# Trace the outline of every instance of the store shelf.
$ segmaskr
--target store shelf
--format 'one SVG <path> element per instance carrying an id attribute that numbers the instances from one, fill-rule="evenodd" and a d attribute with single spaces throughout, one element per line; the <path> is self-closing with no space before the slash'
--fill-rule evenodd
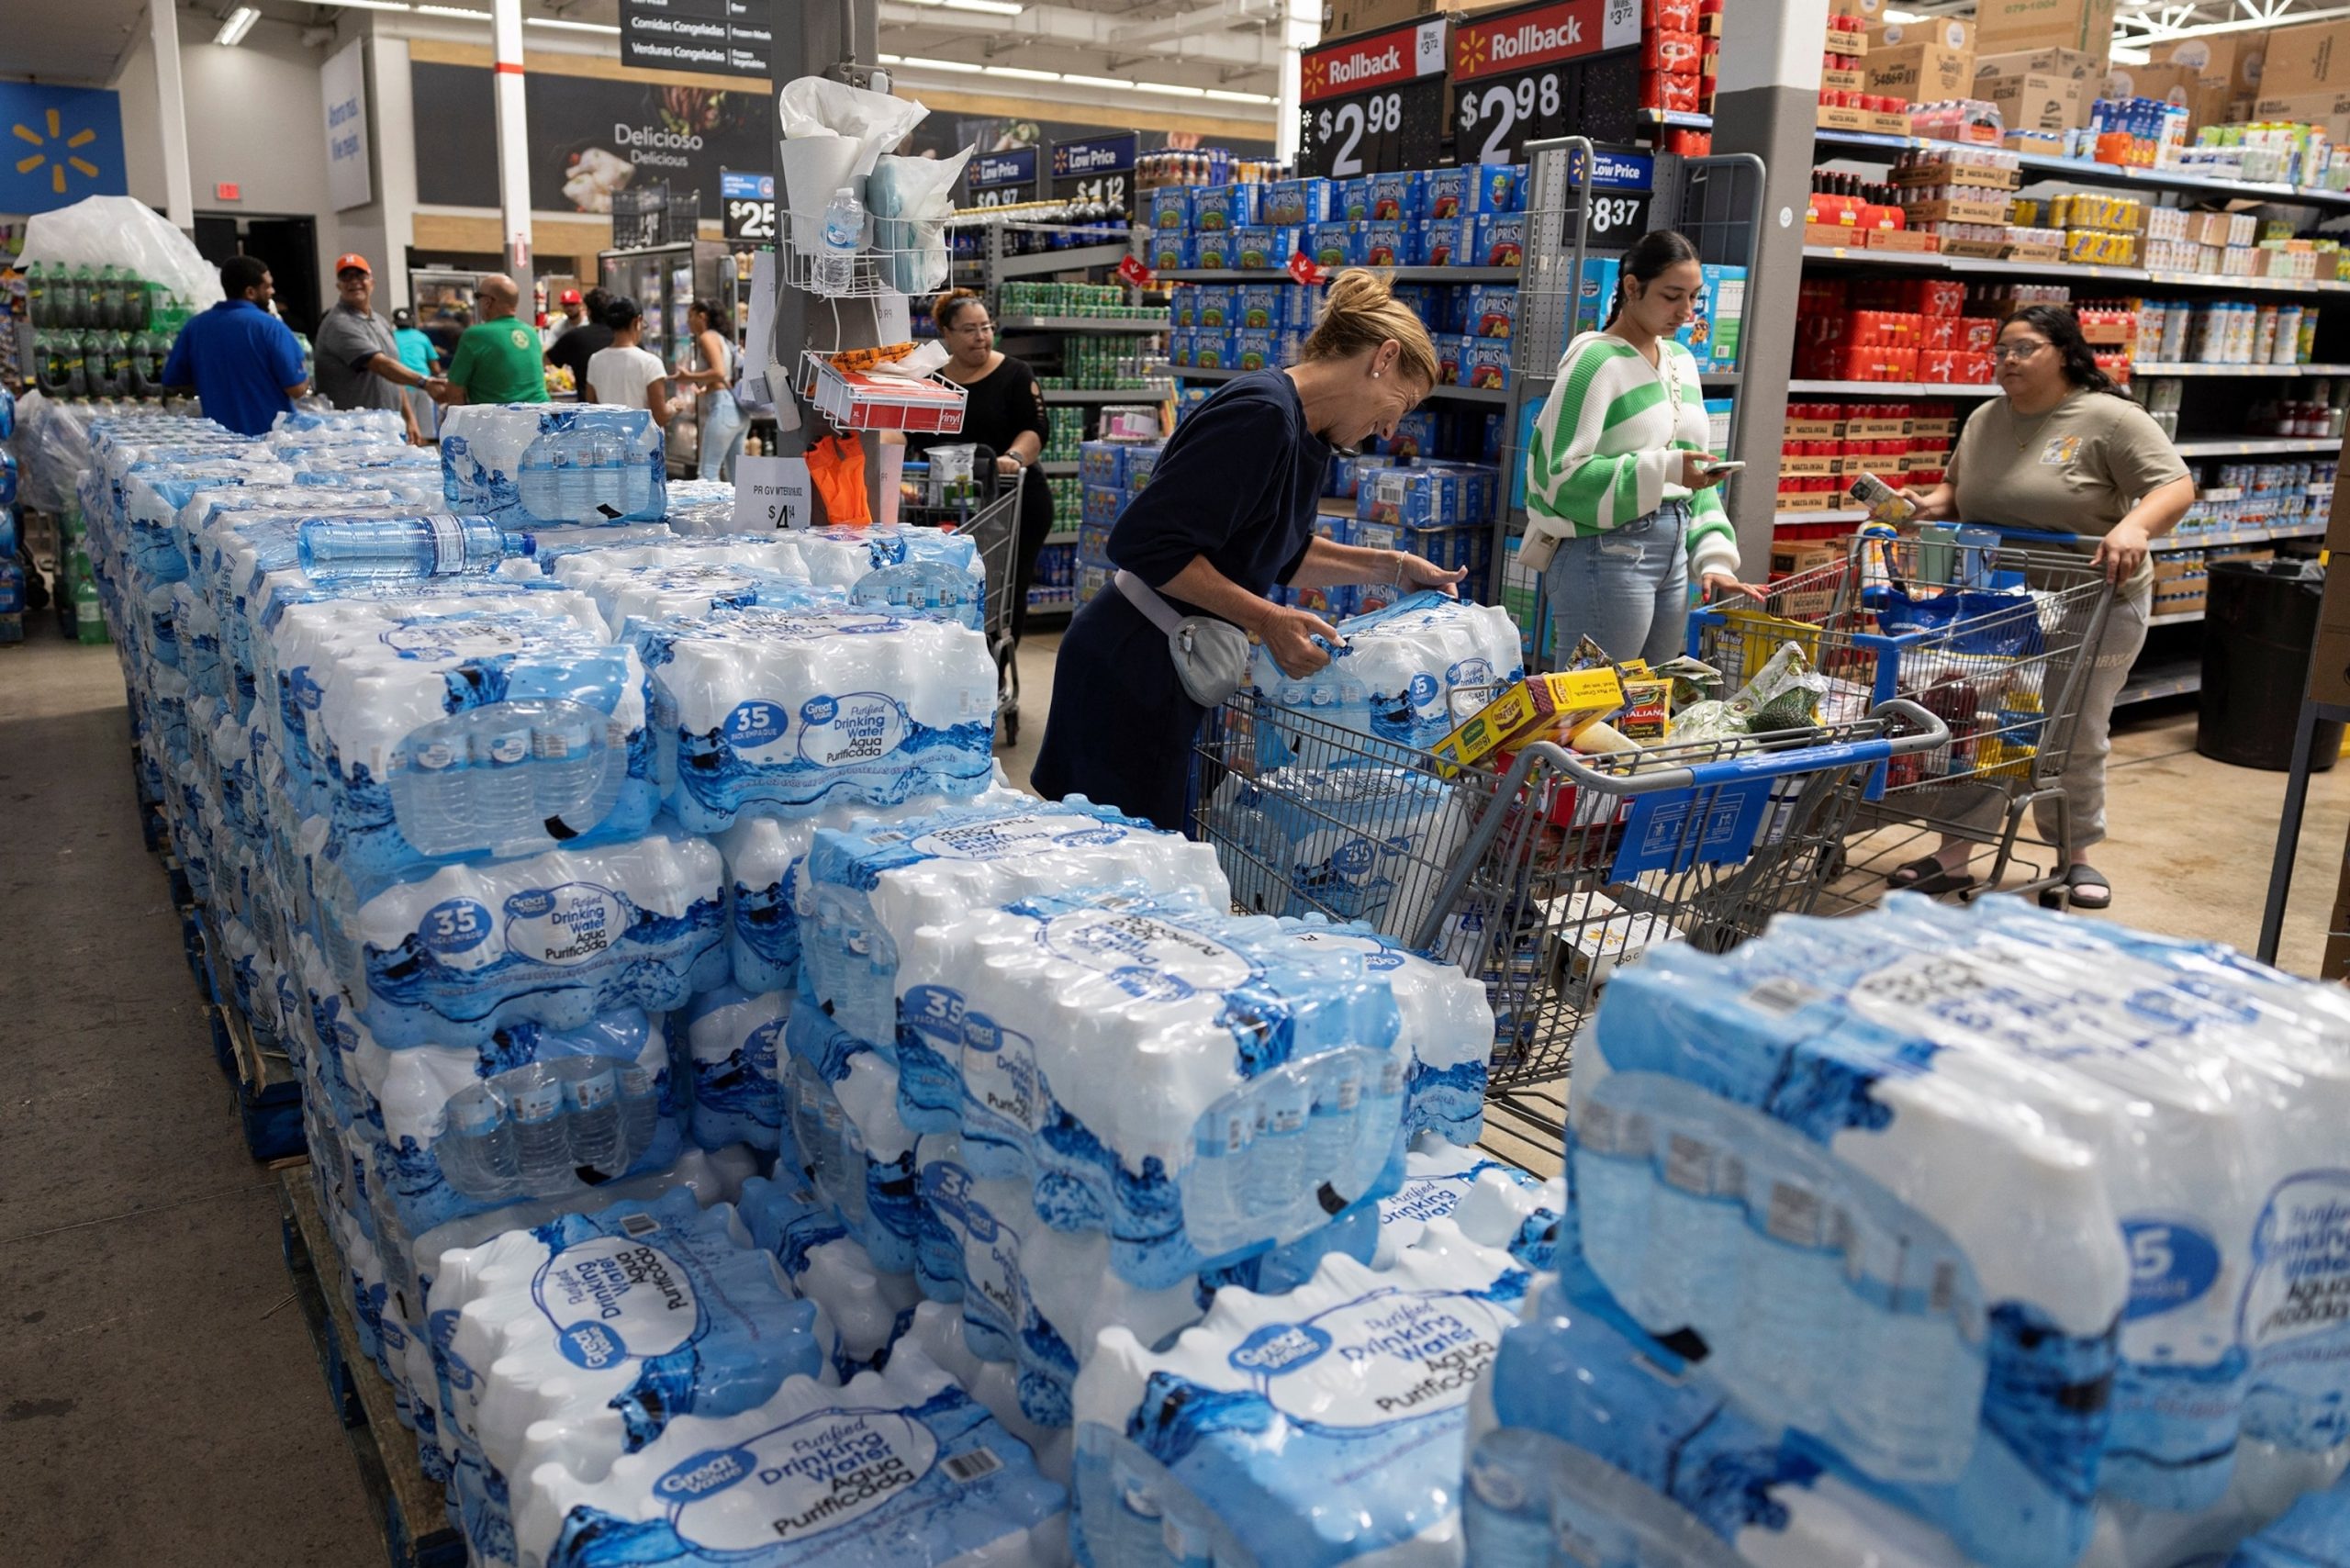
<path id="1" fill-rule="evenodd" d="M 2121 706 L 2199 692 L 2201 669 L 2199 658 L 2165 661 L 2133 673 L 2115 699 L 2115 706 Z"/>
<path id="2" fill-rule="evenodd" d="M 2267 542 L 2322 537 L 2325 532 L 2324 523 L 2308 523 L 2270 528 L 2259 528 L 2217 532 L 2200 532 L 2168 535 L 2153 543 L 2152 547 L 2155 552 L 2230 547 Z"/>
<path id="3" fill-rule="evenodd" d="M 2034 180 L 2073 179 L 2085 184 L 2218 195 L 2240 200 L 2350 208 L 2350 192 L 2218 179 L 2174 170 L 2137 169 L 2084 160 L 2020 153 L 2020 165 Z M 1962 145 L 1932 139 L 1821 129 L 1817 136 L 1817 145 L 1848 156 L 1887 162 L 1902 151 L 1949 149 Z"/>
<path id="4" fill-rule="evenodd" d="M 1435 387 L 1428 395 L 1429 399 L 1460 401 L 1499 405 L 1508 402 L 1509 391 L 1500 388 L 1478 388 L 1447 385 Z M 1178 368 L 1172 372 L 1176 378 L 1221 382 L 1249 373 L 1236 369 L 1210 368 Z"/>
<path id="5" fill-rule="evenodd" d="M 1130 244 L 1119 242 L 1002 258 L 994 270 L 997 278 L 1019 278 L 1099 266 L 1115 266 L 1133 252 Z"/>
<path id="6" fill-rule="evenodd" d="M 1048 533 L 1043 543 L 1044 548 L 1058 545 L 1075 545 L 1079 541 L 1080 536 L 1078 531 L 1058 531 Z"/>
<path id="7" fill-rule="evenodd" d="M 1639 110 L 1639 118 L 1644 122 L 1671 128 L 1711 131 L 1715 123 L 1713 117 L 1707 114 L 1686 111 L 1674 111 L 1646 107 Z"/>
<path id="8" fill-rule="evenodd" d="M 2253 377 L 2350 376 L 2350 364 L 2221 364 L 2137 362 L 2132 364 L 2132 379 L 2154 377 L 2239 378 Z"/>
<path id="9" fill-rule="evenodd" d="M 1701 386 L 1708 387 L 1727 387 L 1735 388 L 1742 384 L 1742 374 L 1736 370 L 1702 371 L 1700 376 Z"/>
<path id="10" fill-rule="evenodd" d="M 1377 268 L 1396 282 L 1449 284 L 1512 283 L 1520 279 L 1519 267 L 1450 267 L 1404 266 Z M 1162 269 L 1155 274 L 1162 281 L 1187 282 L 1292 282 L 1291 275 L 1285 269 Z"/>
<path id="11" fill-rule="evenodd" d="M 1856 523 L 1865 519 L 1867 512 L 1856 506 L 1848 510 L 1778 512 L 1774 515 L 1773 527 L 1825 524 Z"/>
<path id="12" fill-rule="evenodd" d="M 1040 391 L 1046 404 L 1152 403 L 1164 400 L 1166 392 L 1147 387 L 1120 389 L 1091 389 L 1046 388 Z"/>
<path id="13" fill-rule="evenodd" d="M 2173 450 L 2181 457 L 2279 455 L 2335 453 L 2343 444 L 2341 438 L 2229 438 L 2174 440 Z"/>
<path id="14" fill-rule="evenodd" d="M 1074 476 L 1079 473 L 1080 465 L 1077 460 L 1038 462 L 1035 466 L 1037 472 L 1046 477 Z"/>
<path id="15" fill-rule="evenodd" d="M 2150 627 L 2181 624 L 2198 623 L 2205 620 L 2205 610 L 2188 610 L 2149 616 L 2147 623 Z"/>
<path id="16" fill-rule="evenodd" d="M 1131 335 L 1161 335 L 1169 328 L 1166 317 L 1126 319 L 1071 317 L 1010 316 L 999 318 L 994 323 L 1000 331 L 1094 332 Z"/>
<path id="17" fill-rule="evenodd" d="M 1790 395 L 1912 397 L 1916 398 L 1963 397 L 1994 398 L 2005 395 L 1998 386 L 1975 384 L 1936 384 L 1869 381 L 1790 380 L 1787 388 Z"/>
<path id="18" fill-rule="evenodd" d="M 2076 280 L 2105 284 L 2122 283 L 2222 290 L 2304 294 L 2350 293 L 2350 280 L 2238 277 L 2204 274 L 2155 273 L 2132 266 L 1986 259 L 1855 247 L 1805 246 L 1805 261 L 1936 274 L 2022 277 L 2042 281 Z"/>

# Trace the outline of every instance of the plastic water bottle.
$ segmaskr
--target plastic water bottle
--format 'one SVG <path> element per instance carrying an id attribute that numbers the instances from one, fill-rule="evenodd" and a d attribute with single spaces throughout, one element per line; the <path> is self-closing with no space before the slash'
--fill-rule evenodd
<path id="1" fill-rule="evenodd" d="M 523 509 L 538 519 L 567 518 L 561 475 L 567 470 L 567 463 L 559 470 L 560 439 L 543 438 L 533 442 L 523 454 L 516 476 L 517 497 Z"/>
<path id="2" fill-rule="evenodd" d="M 805 1059 L 795 1056 L 789 1062 L 787 1103 L 794 1143 L 803 1167 L 813 1177 L 821 1162 L 823 1131 L 820 1104 L 821 1086 L 817 1081 L 815 1070 Z"/>
<path id="3" fill-rule="evenodd" d="M 1774 1174 L 1750 1183 L 1743 1278 L 1734 1297 L 1740 1305 L 1734 1378 L 1768 1394 L 1761 1403 L 1777 1417 L 1815 1434 L 1825 1431 L 1826 1389 L 1842 1366 L 1851 1294 L 1844 1286 L 1841 1238 L 1844 1218 L 1825 1195 L 1799 1181 Z"/>
<path id="4" fill-rule="evenodd" d="M 599 780 L 593 720 L 578 712 L 559 712 L 543 719 L 530 734 L 533 780 L 532 812 L 538 821 L 562 816 L 593 799 Z"/>
<path id="5" fill-rule="evenodd" d="M 95 272 L 86 263 L 76 267 L 70 275 L 64 298 L 65 312 L 61 324 L 77 329 L 93 325 L 92 299 L 96 288 Z"/>
<path id="6" fill-rule="evenodd" d="M 1307 1137 L 1306 1163 L 1312 1182 L 1329 1183 L 1349 1199 L 1357 1193 L 1345 1186 L 1359 1130 L 1364 1076 L 1360 1061 L 1351 1053 L 1341 1053 L 1317 1073 Z"/>
<path id="7" fill-rule="evenodd" d="M 528 721 L 496 717 L 474 727 L 469 748 L 470 790 L 476 843 L 495 846 L 536 831 L 532 731 Z"/>
<path id="8" fill-rule="evenodd" d="M 1119 1511 L 1113 1528 L 1112 1561 L 1119 1564 L 1154 1563 L 1161 1548 L 1162 1513 L 1148 1486 L 1119 1455 L 1111 1461 L 1119 1500 Z"/>
<path id="9" fill-rule="evenodd" d="M 532 554 L 535 543 L 529 535 L 506 532 L 485 519 L 437 514 L 430 516 L 348 520 L 311 519 L 301 525 L 298 546 L 302 570 L 316 582 L 398 580 L 488 573 L 505 559 Z"/>
<path id="10" fill-rule="evenodd" d="M 1834 1402 L 1835 1443 L 1869 1473 L 1884 1479 L 1930 1483 L 1956 1481 L 1964 1471 L 1975 1443 L 1986 1373 L 1986 1356 L 1979 1308 L 1961 1295 L 1964 1264 L 1956 1255 L 1876 1226 L 1858 1225 L 1845 1271 L 1859 1298 L 1853 1305 L 1855 1368 L 1840 1384 Z"/>
<path id="11" fill-rule="evenodd" d="M 1212 1568 L 1214 1561 L 1212 1540 L 1208 1531 L 1199 1523 L 1170 1515 L 1164 1521 L 1161 1544 L 1163 1556 L 1157 1560 L 1176 1568 Z M 1137 1558 L 1136 1562 L 1151 1562 L 1147 1558 Z"/>
<path id="12" fill-rule="evenodd" d="M 1185 1205 L 1187 1229 L 1203 1252 L 1220 1250 L 1238 1238 L 1232 1231 L 1240 1212 L 1255 1126 L 1256 1110 L 1244 1101 L 1218 1104 L 1202 1116 L 1196 1129 L 1193 1162 L 1184 1180 L 1189 1190 Z"/>
<path id="13" fill-rule="evenodd" d="M 621 1145 L 621 1118 L 613 1061 L 606 1057 L 568 1058 L 563 1062 L 564 1101 L 571 1157 L 575 1164 L 588 1166 L 607 1175 L 619 1175 L 624 1167 Z"/>
<path id="14" fill-rule="evenodd" d="M 469 781 L 466 766 L 467 751 L 462 737 L 443 735 L 417 747 L 409 761 L 415 782 L 405 791 L 411 809 L 398 819 L 402 834 L 420 851 L 428 855 L 452 854 L 471 846 L 466 799 Z"/>
<path id="15" fill-rule="evenodd" d="M 1645 1304 L 1640 1301 L 1647 1249 L 1654 1237 L 1650 1212 L 1654 1194 L 1651 1170 L 1652 1132 L 1649 1119 L 1593 1102 L 1587 1103 L 1574 1121 L 1573 1173 L 1584 1250 L 1598 1277 L 1638 1316 Z"/>
<path id="16" fill-rule="evenodd" d="M 1312 1080 L 1304 1073 L 1281 1073 L 1265 1081 L 1259 1085 L 1257 1134 L 1250 1159 L 1251 1174 L 1247 1190 L 1251 1214 L 1277 1214 L 1290 1207 L 1305 1189 L 1307 1125 L 1312 1101 Z"/>
<path id="17" fill-rule="evenodd" d="M 853 286 L 857 252 L 860 248 L 866 219 L 865 210 L 851 187 L 839 187 L 823 215 L 821 248 L 814 263 L 814 293 L 835 296 L 847 294 Z"/>
<path id="18" fill-rule="evenodd" d="M 547 1064 L 536 1063 L 519 1072 L 514 1087 L 509 1091 L 521 1177 L 528 1191 L 538 1192 L 551 1185 L 571 1167 L 564 1113 L 565 1092 L 563 1081 Z"/>
<path id="19" fill-rule="evenodd" d="M 1370 1081 L 1359 1120 L 1350 1179 L 1342 1190 L 1349 1193 L 1364 1192 L 1380 1174 L 1393 1150 L 1402 1121 L 1407 1065 L 1391 1052 L 1381 1061 L 1376 1078 Z"/>
<path id="20" fill-rule="evenodd" d="M 1486 1433 L 1474 1446 L 1469 1459 L 1463 1498 L 1464 1526 L 1473 1561 L 1483 1568 L 1549 1568 L 1554 1560 L 1549 1491 L 1542 1473 L 1541 1435 L 1521 1428 L 1503 1428 Z"/>
<path id="21" fill-rule="evenodd" d="M 1651 1211 L 1653 1240 L 1642 1275 L 1647 1304 L 1654 1317 L 1646 1326 L 1661 1331 L 1694 1325 L 1720 1309 L 1728 1287 L 1733 1282 L 1745 1225 L 1741 1174 L 1735 1156 L 1707 1138 L 1681 1129 L 1668 1129 L 1650 1167 L 1653 1182 Z"/>
<path id="22" fill-rule="evenodd" d="M 35 329 L 46 329 L 55 324 L 56 286 L 51 273 L 37 261 L 27 269 L 26 279 L 28 318 Z"/>
<path id="23" fill-rule="evenodd" d="M 657 1081 L 653 1072 L 641 1065 L 628 1064 L 619 1069 L 617 1081 L 624 1148 L 621 1157 L 631 1165 L 652 1147 L 658 1132 L 660 1110 Z"/>
<path id="24" fill-rule="evenodd" d="M 434 1147 L 444 1174 L 460 1193 L 477 1200 L 493 1200 L 512 1194 L 517 1189 L 520 1169 L 514 1129 L 496 1092 L 486 1085 L 473 1085 L 453 1096 L 445 1105 L 445 1129 Z"/>
<path id="25" fill-rule="evenodd" d="M 90 325 L 110 330 L 120 327 L 122 315 L 120 276 L 113 264 L 105 264 L 96 273 L 93 287 Z"/>

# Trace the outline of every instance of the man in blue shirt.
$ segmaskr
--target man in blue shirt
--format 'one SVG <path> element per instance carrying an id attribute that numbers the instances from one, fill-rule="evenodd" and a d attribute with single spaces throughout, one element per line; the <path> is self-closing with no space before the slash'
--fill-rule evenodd
<path id="1" fill-rule="evenodd" d="M 250 437 L 267 434 L 277 414 L 291 410 L 293 398 L 308 392 L 301 346 L 291 330 L 268 308 L 274 285 L 266 264 L 241 254 L 227 262 L 219 272 L 225 300 L 185 322 L 173 343 L 161 377 L 167 388 L 195 388 L 207 417 Z"/>

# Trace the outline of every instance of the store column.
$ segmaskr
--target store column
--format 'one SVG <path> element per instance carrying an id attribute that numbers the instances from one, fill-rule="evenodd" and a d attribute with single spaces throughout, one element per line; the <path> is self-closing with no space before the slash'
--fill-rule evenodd
<path id="1" fill-rule="evenodd" d="M 1766 576 L 1791 370 L 1802 270 L 1803 236 L 1815 151 L 1823 36 L 1828 23 L 1829 0 L 1780 0 L 1780 4 L 1727 6 L 1712 144 L 1718 153 L 1747 152 L 1761 156 L 1766 170 L 1756 269 L 1747 289 L 1737 438 L 1731 455 L 1749 464 L 1735 490 L 1733 511 L 1744 576 L 1756 582 Z"/>
<path id="2" fill-rule="evenodd" d="M 502 235 L 506 268 L 521 289 L 521 314 L 530 316 L 532 281 L 531 255 L 531 199 L 527 142 L 520 0 L 492 0 L 495 99 Z"/>
<path id="3" fill-rule="evenodd" d="M 158 105 L 166 199 L 165 215 L 171 224 L 184 231 L 193 231 L 193 190 L 183 77 L 174 6 L 168 0 L 149 0 L 149 17 L 158 92 Z"/>

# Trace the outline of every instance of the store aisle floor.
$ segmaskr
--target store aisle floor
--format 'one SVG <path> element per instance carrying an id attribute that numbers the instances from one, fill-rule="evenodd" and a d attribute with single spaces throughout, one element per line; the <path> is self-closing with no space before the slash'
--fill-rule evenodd
<path id="1" fill-rule="evenodd" d="M 123 687 L 113 650 L 62 643 L 45 618 L 27 647 L 0 651 L 0 879 L 13 926 L 0 978 L 0 1493 L 10 1498 L 7 1561 L 50 1568 L 378 1568 L 386 1557 L 300 1316 L 290 1299 L 274 1180 L 246 1155 L 210 1046 L 159 863 L 142 848 L 136 816 Z"/>

